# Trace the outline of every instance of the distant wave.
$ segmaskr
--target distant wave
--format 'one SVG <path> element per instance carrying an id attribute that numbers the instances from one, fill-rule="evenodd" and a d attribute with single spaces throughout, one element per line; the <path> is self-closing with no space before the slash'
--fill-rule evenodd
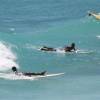
<path id="1" fill-rule="evenodd" d="M 17 59 L 16 55 L 12 52 L 11 47 L 10 45 L 4 42 L 1 42 L 0 40 L 0 71 L 5 71 L 11 69 L 12 66 L 14 66 L 18 67 L 18 63 L 17 65 L 16 60 Z"/>

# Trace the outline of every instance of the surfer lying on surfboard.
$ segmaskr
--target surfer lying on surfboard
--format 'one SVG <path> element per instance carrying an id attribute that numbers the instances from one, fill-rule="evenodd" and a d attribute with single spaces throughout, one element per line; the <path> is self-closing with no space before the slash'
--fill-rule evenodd
<path id="1" fill-rule="evenodd" d="M 71 52 L 76 50 L 75 47 L 75 43 L 72 43 L 71 46 L 66 46 L 63 48 L 61 49 L 64 50 L 66 52 Z M 44 46 L 39 50 L 44 51 L 58 51 L 56 49 L 51 47 Z"/>
<path id="2" fill-rule="evenodd" d="M 29 72 L 22 72 L 21 74 L 27 76 L 32 77 L 30 76 L 39 75 L 45 75 L 46 73 L 46 71 L 42 71 L 44 72 L 37 73 L 31 72 L 33 73 Z M 14 65 L 12 68 L 12 71 L 17 75 L 19 75 L 20 74 L 17 69 Z"/>
<path id="3" fill-rule="evenodd" d="M 91 16 L 95 17 L 97 20 L 100 20 L 100 14 L 91 12 L 88 12 L 88 15 Z"/>

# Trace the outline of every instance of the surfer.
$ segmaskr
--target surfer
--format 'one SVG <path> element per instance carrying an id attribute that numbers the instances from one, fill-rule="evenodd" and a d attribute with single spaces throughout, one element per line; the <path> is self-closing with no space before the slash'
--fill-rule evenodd
<path id="1" fill-rule="evenodd" d="M 88 12 L 88 15 L 91 16 L 95 17 L 97 20 L 100 20 L 100 14 L 96 13 L 98 14 L 92 12 Z"/>
<path id="2" fill-rule="evenodd" d="M 33 73 L 29 72 L 22 72 L 22 75 L 27 76 L 31 76 L 29 77 L 36 75 L 45 75 L 46 73 L 46 71 L 42 71 L 44 72 L 37 73 L 31 72 Z M 16 75 L 19 75 L 19 73 L 16 67 L 14 66 L 13 65 L 12 70 Z"/>
<path id="3" fill-rule="evenodd" d="M 66 46 L 60 50 L 64 50 L 66 52 L 71 52 L 76 50 L 75 47 L 75 43 L 72 43 L 71 46 Z M 47 47 L 48 46 L 44 46 L 39 50 L 46 51 L 57 51 L 55 48 Z"/>
<path id="4" fill-rule="evenodd" d="M 72 43 L 71 46 L 65 46 L 64 48 L 65 52 L 71 52 L 76 50 L 75 47 L 75 43 Z"/>

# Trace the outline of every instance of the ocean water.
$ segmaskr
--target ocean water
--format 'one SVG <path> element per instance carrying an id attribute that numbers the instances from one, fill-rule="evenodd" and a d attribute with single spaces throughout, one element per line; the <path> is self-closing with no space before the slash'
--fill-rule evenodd
<path id="1" fill-rule="evenodd" d="M 100 98 L 100 39 L 100 21 L 88 16 L 88 11 L 93 11 L 100 12 L 100 5 L 98 0 L 74 0 L 76 1 L 70 0 L 0 0 L 0 100 L 59 100 L 99 100 Z M 20 71 L 25 72 L 40 72 L 46 70 L 48 74 L 60 73 L 64 73 L 64 75 L 54 76 L 55 77 L 33 78 L 14 77 L 10 75 L 12 66 L 16 66 Z M 76 44 L 77 52 L 73 53 L 65 53 L 59 50 L 59 48 L 61 48 L 72 43 L 73 42 Z M 57 52 L 42 52 L 38 49 L 45 45 L 57 48 L 58 50 Z"/>

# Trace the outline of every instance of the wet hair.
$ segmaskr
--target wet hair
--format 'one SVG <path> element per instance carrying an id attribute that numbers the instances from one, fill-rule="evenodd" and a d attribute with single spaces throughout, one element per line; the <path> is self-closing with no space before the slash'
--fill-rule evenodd
<path id="1" fill-rule="evenodd" d="M 17 68 L 14 66 L 13 65 L 12 70 L 13 72 L 17 72 Z"/>
<path id="2" fill-rule="evenodd" d="M 72 42 L 71 47 L 75 47 L 75 43 L 73 43 Z"/>
<path id="3" fill-rule="evenodd" d="M 90 13 L 87 15 L 91 16 L 93 14 Z"/>

